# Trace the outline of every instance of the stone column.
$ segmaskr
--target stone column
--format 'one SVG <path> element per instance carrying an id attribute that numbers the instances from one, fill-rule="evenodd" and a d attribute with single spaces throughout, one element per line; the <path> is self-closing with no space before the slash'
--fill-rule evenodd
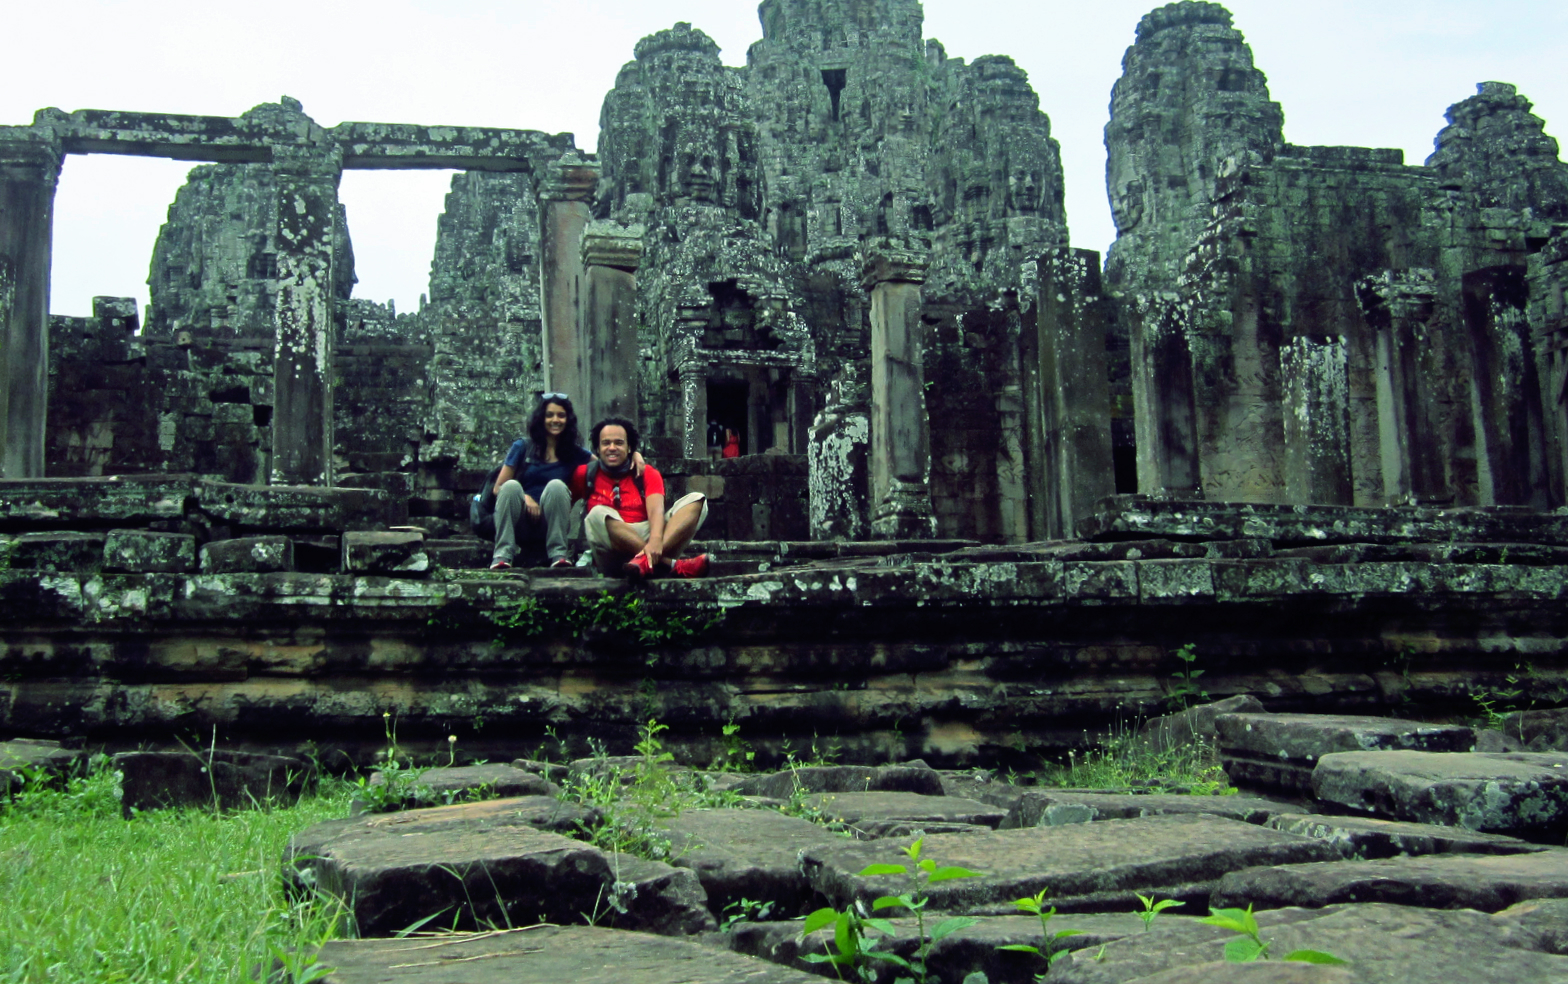
<path id="1" fill-rule="evenodd" d="M 598 165 L 584 160 L 572 150 L 550 165 L 539 190 L 542 229 L 541 296 L 543 372 L 544 391 L 565 392 L 576 401 L 582 393 L 582 351 L 580 347 L 580 295 L 583 275 L 582 236 L 591 216 L 589 203 L 598 181 Z"/>
<path id="2" fill-rule="evenodd" d="M 1376 378 L 1379 432 L 1379 464 L 1386 503 L 1423 502 L 1452 503 L 1455 492 L 1446 477 L 1444 463 L 1453 450 L 1440 418 L 1444 401 L 1437 388 L 1454 382 L 1438 378 L 1444 371 L 1444 332 L 1434 330 L 1433 319 L 1437 297 L 1433 271 L 1425 269 L 1388 272 L 1361 280 L 1355 288 L 1367 324 L 1376 332 Z"/>
<path id="3" fill-rule="evenodd" d="M 333 252 L 338 206 L 337 190 L 341 173 L 341 150 L 335 146 L 275 146 L 273 166 L 278 196 L 277 264 L 278 270 L 274 325 L 276 334 L 271 482 L 275 484 L 331 485 L 334 426 L 332 379 L 335 350 Z"/>
<path id="4" fill-rule="evenodd" d="M 705 438 L 708 413 L 706 395 L 707 380 L 706 365 L 693 358 L 679 365 L 679 380 L 681 389 L 682 419 L 682 456 L 687 459 L 707 459 Z"/>
<path id="5" fill-rule="evenodd" d="M 44 475 L 48 389 L 48 313 L 52 243 L 52 207 L 63 155 L 50 134 L 19 128 L 0 129 L 0 349 L 3 353 L 4 369 L 0 376 L 0 476 L 7 478 L 38 478 Z"/>
<path id="6" fill-rule="evenodd" d="M 1175 294 L 1123 299 L 1122 314 L 1129 328 L 1138 492 L 1178 499 L 1201 498 L 1197 446 L 1192 360 L 1185 329 Z"/>
<path id="7" fill-rule="evenodd" d="M 923 379 L 924 325 L 921 317 L 923 284 L 928 266 L 925 252 L 886 240 L 868 245 L 865 255 L 863 286 L 871 295 L 872 376 L 871 465 L 872 536 L 884 539 L 933 537 L 935 521 L 930 502 L 930 438 Z"/>
<path id="8" fill-rule="evenodd" d="M 591 423 L 613 414 L 637 421 L 639 410 L 638 391 L 639 369 L 638 328 L 636 318 L 636 274 L 642 253 L 643 226 L 625 227 L 606 222 L 590 223 L 583 237 L 582 260 L 585 270 L 580 367 L 580 395 L 570 390 L 583 417 Z"/>
<path id="9" fill-rule="evenodd" d="M 845 363 L 841 375 L 832 382 L 826 406 L 815 418 L 808 435 L 808 506 L 810 535 L 813 540 L 860 540 L 868 534 L 870 514 L 868 468 L 870 433 L 866 388 L 862 373 L 855 362 Z"/>
<path id="10" fill-rule="evenodd" d="M 1337 336 L 1328 338 L 1296 337 L 1282 347 L 1280 356 L 1284 405 L 1283 423 L 1285 451 L 1284 470 L 1286 496 L 1291 504 L 1352 505 L 1348 364 L 1345 338 Z"/>
<path id="11" fill-rule="evenodd" d="M 1041 369 L 1039 377 L 1046 391 L 1041 402 L 1044 416 L 1045 461 L 1033 481 L 1046 502 L 1046 537 L 1056 539 L 1069 538 L 1077 520 L 1090 514 L 1096 501 L 1115 493 L 1106 320 L 1101 294 L 1098 253 L 1086 250 L 1062 249 L 1050 252 L 1039 260 L 1038 347 Z"/>
<path id="12" fill-rule="evenodd" d="M 1543 405 L 1542 410 L 1548 454 L 1548 484 L 1552 507 L 1568 506 L 1568 234 L 1559 234 L 1529 260 L 1529 293 L 1528 310 L 1535 346 L 1538 376 L 1541 382 Z"/>

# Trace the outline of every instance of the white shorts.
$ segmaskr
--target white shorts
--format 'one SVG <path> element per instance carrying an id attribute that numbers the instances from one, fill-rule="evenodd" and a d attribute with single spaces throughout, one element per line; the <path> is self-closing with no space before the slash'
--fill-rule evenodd
<path id="1" fill-rule="evenodd" d="M 601 572 L 612 574 L 619 573 L 620 567 L 632 556 L 612 548 L 606 526 L 606 520 L 612 518 L 624 523 L 646 542 L 651 530 L 649 521 L 630 523 L 623 520 L 617 510 L 607 505 L 597 505 L 588 511 L 584 519 L 584 535 L 592 553 L 595 564 Z M 693 534 L 700 530 L 708 515 L 708 505 L 704 494 L 692 491 L 667 507 L 665 517 L 667 526 L 671 516 L 678 510 L 693 502 L 702 502 L 701 512 Z"/>

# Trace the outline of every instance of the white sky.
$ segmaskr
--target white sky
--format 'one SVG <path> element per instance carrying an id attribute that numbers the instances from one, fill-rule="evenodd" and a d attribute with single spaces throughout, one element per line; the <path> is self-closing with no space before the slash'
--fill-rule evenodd
<path id="1" fill-rule="evenodd" d="M 322 125 L 348 120 L 489 126 L 574 132 L 581 148 L 595 146 L 600 102 L 640 37 L 686 19 L 716 39 L 726 64 L 744 64 L 747 47 L 761 35 L 754 0 L 284 0 L 242 4 L 227 0 L 3 0 L 7 53 L 0 60 L 0 125 L 28 123 L 38 107 L 115 109 L 234 116 L 259 103 L 291 94 Z M 1233 0 L 1228 4 L 1286 114 L 1286 138 L 1294 143 L 1399 147 L 1411 164 L 1424 161 L 1448 105 L 1472 94 L 1482 80 L 1513 81 L 1556 135 L 1568 134 L 1568 5 L 1559 0 Z M 1102 134 L 1110 90 L 1138 20 L 1157 0 L 926 0 L 925 36 L 942 41 L 951 57 L 1009 54 L 1027 71 L 1062 146 L 1073 244 L 1103 251 L 1114 235 L 1105 201 Z M 57 197 L 52 312 L 85 315 L 95 294 L 145 297 L 152 242 L 189 164 L 123 157 L 68 157 Z M 445 172 L 348 172 L 342 179 L 360 280 L 355 295 L 413 310 L 426 285 L 436 223 L 449 178 Z"/>

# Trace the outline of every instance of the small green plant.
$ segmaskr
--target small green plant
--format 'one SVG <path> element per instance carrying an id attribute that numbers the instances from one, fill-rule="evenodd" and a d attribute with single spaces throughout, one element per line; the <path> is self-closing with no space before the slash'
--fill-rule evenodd
<path id="1" fill-rule="evenodd" d="M 604 590 L 595 598 L 581 602 L 567 616 L 568 623 L 580 630 L 594 630 L 613 635 L 625 635 L 634 638 L 644 649 L 687 642 L 722 621 L 722 613 L 711 617 L 674 613 L 654 614 L 648 611 L 643 596 L 619 596 Z"/>
<path id="2" fill-rule="evenodd" d="M 494 607 L 481 614 L 501 631 L 493 643 L 497 646 L 503 646 L 507 641 L 532 638 L 542 634 L 550 625 L 549 613 L 544 604 L 531 594 L 518 598 L 498 602 Z"/>
<path id="3" fill-rule="evenodd" d="M 1135 893 L 1143 906 L 1143 910 L 1135 912 L 1144 924 L 1144 932 L 1148 931 L 1159 914 L 1169 908 L 1178 907 L 1183 904 L 1177 900 L 1169 899 L 1156 901 L 1154 896 L 1145 896 Z"/>
<path id="4" fill-rule="evenodd" d="M 1245 909 L 1211 909 L 1211 914 L 1199 921 L 1239 934 L 1227 942 L 1224 948 L 1225 961 L 1235 963 L 1243 963 L 1269 959 L 1269 951 L 1272 941 L 1261 940 L 1259 927 L 1250 905 Z M 1325 952 L 1307 949 L 1299 949 L 1285 955 L 1282 960 L 1327 965 L 1346 965 L 1346 961 Z"/>
<path id="5" fill-rule="evenodd" d="M 426 769 L 414 766 L 412 760 L 404 757 L 397 743 L 395 719 L 389 710 L 383 713 L 384 731 L 387 743 L 377 763 L 377 769 L 381 782 L 372 782 L 373 776 L 360 775 L 355 782 L 355 798 L 369 813 L 394 812 L 422 802 L 421 788 L 428 794 L 428 787 L 421 787 L 419 781 Z"/>
<path id="6" fill-rule="evenodd" d="M 1033 776 L 1039 785 L 1090 788 L 1138 787 L 1154 790 L 1176 791 L 1198 795 L 1229 795 L 1236 792 L 1220 764 L 1216 748 L 1209 742 L 1198 740 L 1162 747 L 1139 736 L 1134 728 L 1119 723 L 1112 731 L 1084 752 L 1070 751 L 1066 763 L 1046 762 Z"/>
<path id="7" fill-rule="evenodd" d="M 724 916 L 719 927 L 722 932 L 730 932 L 738 923 L 763 921 L 769 918 L 775 906 L 775 901 L 760 901 L 744 897 L 723 907 Z"/>
<path id="8" fill-rule="evenodd" d="M 1171 710 L 1180 712 L 1188 708 L 1191 704 L 1205 702 L 1208 698 L 1208 693 L 1196 682 L 1206 671 L 1194 668 L 1197 657 L 1195 644 L 1189 643 L 1177 649 L 1173 655 L 1184 664 L 1182 669 L 1171 675 L 1178 681 L 1170 687 L 1167 694 L 1166 701 Z"/>
<path id="9" fill-rule="evenodd" d="M 1043 948 L 1022 944 L 1012 944 L 999 947 L 1000 950 L 1033 953 L 1046 959 L 1047 974 L 1056 961 L 1066 956 L 1069 950 L 1065 947 L 1054 948 L 1050 945 L 1055 941 L 1081 935 L 1081 931 L 1068 929 L 1052 932 L 1049 927 L 1050 919 L 1056 915 L 1055 907 L 1045 908 L 1044 902 L 1049 890 L 1042 890 L 1034 896 L 1017 900 L 1013 903 L 1018 909 L 1035 915 L 1040 919 Z M 1038 980 L 1047 975 L 1039 975 Z"/>
<path id="10" fill-rule="evenodd" d="M 924 918 L 930 899 L 919 888 L 948 880 L 977 877 L 979 873 L 957 866 L 939 866 L 935 861 L 922 857 L 923 837 L 902 850 L 913 865 L 897 864 L 872 864 L 859 871 L 859 877 L 906 875 L 912 882 L 911 890 L 873 900 L 872 912 L 900 908 L 913 912 L 917 921 L 917 948 L 913 962 L 893 953 L 875 949 L 875 941 L 866 941 L 864 931 L 868 927 L 888 937 L 897 935 L 893 925 L 885 919 L 867 917 L 856 902 L 842 911 L 823 907 L 807 917 L 804 935 L 829 925 L 835 925 L 834 945 L 839 953 L 810 954 L 802 958 L 815 963 L 831 963 L 842 980 L 844 968 L 850 968 L 865 980 L 871 980 L 868 959 L 892 963 L 916 976 L 896 978 L 895 984 L 929 984 L 928 957 L 935 944 L 955 932 L 976 924 L 978 920 L 972 917 L 953 917 L 936 924 L 927 936 Z"/>
<path id="11" fill-rule="evenodd" d="M 722 745 L 710 768 L 716 771 L 741 772 L 750 770 L 754 767 L 756 753 L 749 743 L 739 736 L 740 726 L 730 719 L 721 727 Z"/>

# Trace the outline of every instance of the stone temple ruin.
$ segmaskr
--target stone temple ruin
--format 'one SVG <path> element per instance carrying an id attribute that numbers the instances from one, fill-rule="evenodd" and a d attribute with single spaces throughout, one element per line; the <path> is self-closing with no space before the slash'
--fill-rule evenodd
<path id="1" fill-rule="evenodd" d="M 460 724 L 503 746 L 569 723 L 621 742 L 651 713 L 673 725 L 673 743 L 705 748 L 725 720 L 744 721 L 767 755 L 813 734 L 838 735 L 849 757 L 994 762 L 1022 749 L 1067 748 L 1114 715 L 1157 707 L 1169 689 L 1173 649 L 1194 643 L 1213 694 L 1258 693 L 1276 710 L 1413 708 L 1441 716 L 1525 662 L 1543 691 L 1564 680 L 1568 566 L 1568 169 L 1525 98 L 1500 81 L 1455 104 L 1426 164 L 1406 165 L 1399 150 L 1294 146 L 1232 16 L 1215 3 L 1172 3 L 1143 17 L 1112 95 L 1106 178 L 1119 236 L 1107 257 L 1070 247 L 1058 147 L 1027 76 L 1006 56 L 958 60 L 924 37 L 917 0 L 764 0 L 746 68 L 725 67 L 711 38 L 685 23 L 642 39 L 604 100 L 597 155 L 536 131 L 367 123 L 321 127 L 291 98 L 231 118 L 41 109 L 31 125 L 0 128 L 0 469 L 1 727 L 24 734 L 156 737 L 220 727 L 235 742 L 374 745 L 390 707 L 413 739 L 442 737 Z M 467 502 L 545 390 L 572 393 L 583 417 L 633 416 L 675 492 L 705 491 L 717 578 L 647 586 L 645 611 L 724 617 L 685 643 L 642 654 L 569 618 L 607 584 L 575 575 L 464 579 L 488 552 L 466 529 Z M 87 318 L 48 313 L 52 194 L 65 154 L 143 154 L 197 162 L 152 250 L 150 307 L 103 296 Z M 354 254 L 336 184 L 349 168 L 454 168 L 423 305 L 408 313 L 352 297 Z M 557 619 L 533 636 L 497 636 L 493 614 L 531 598 Z M 710 462 L 704 434 L 714 419 L 741 433 L 742 457 Z"/>

